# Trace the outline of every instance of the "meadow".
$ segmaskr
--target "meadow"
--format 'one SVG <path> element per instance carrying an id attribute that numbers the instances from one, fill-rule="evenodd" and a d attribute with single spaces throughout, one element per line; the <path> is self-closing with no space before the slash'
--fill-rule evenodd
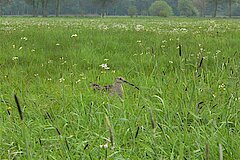
<path id="1" fill-rule="evenodd" d="M 145 17 L 133 18 L 108 17 L 104 18 L 56 18 L 0 17 L 0 159 L 166 159 L 224 159 L 233 160 L 240 159 L 240 92 L 240 21 L 236 19 L 158 18 Z M 139 91 L 124 83 L 124 97 L 111 96 L 107 93 L 94 92 L 90 86 L 91 81 L 102 85 L 113 83 L 119 75 L 139 87 Z M 18 109 L 14 95 L 16 95 L 20 104 Z M 102 65 L 107 64 L 107 68 Z"/>

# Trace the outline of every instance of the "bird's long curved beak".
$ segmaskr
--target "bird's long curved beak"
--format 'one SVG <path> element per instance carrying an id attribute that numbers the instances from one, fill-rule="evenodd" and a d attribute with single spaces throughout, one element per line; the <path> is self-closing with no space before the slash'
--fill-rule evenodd
<path id="1" fill-rule="evenodd" d="M 135 88 L 139 90 L 139 88 L 133 84 L 125 80 L 121 80 L 124 82 L 130 85 L 135 87 Z"/>

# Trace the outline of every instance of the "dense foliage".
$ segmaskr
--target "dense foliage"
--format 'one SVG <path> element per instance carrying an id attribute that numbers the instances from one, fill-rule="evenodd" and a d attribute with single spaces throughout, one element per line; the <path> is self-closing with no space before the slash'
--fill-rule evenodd
<path id="1" fill-rule="evenodd" d="M 167 17 L 171 15 L 172 11 L 172 9 L 166 2 L 161 0 L 162 1 L 156 1 L 153 3 L 152 4 L 149 9 L 150 15 L 157 16 Z"/>
<path id="2" fill-rule="evenodd" d="M 193 5 L 192 1 L 188 0 L 179 0 L 179 3 L 178 8 L 181 16 L 197 16 L 198 12 L 197 14 L 197 10 Z"/>
<path id="3" fill-rule="evenodd" d="M 128 11 L 135 11 L 132 6 L 136 6 L 136 15 L 145 15 L 145 16 L 150 14 L 149 9 L 152 4 L 156 2 L 156 0 L 0 0 L 0 14 L 11 15 L 31 15 L 36 16 L 41 15 L 45 16 L 52 15 L 60 16 L 59 15 L 103 15 L 128 15 L 128 13 L 132 14 L 133 13 Z M 178 15 L 195 16 L 199 13 L 198 16 L 235 16 L 240 15 L 239 6 L 239 0 L 176 0 L 164 0 L 172 9 L 173 15 L 178 16 Z M 184 3 L 184 6 L 181 5 Z"/>

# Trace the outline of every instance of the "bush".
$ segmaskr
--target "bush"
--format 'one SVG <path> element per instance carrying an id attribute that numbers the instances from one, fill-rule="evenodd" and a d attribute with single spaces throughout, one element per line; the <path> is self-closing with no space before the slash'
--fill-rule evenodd
<path id="1" fill-rule="evenodd" d="M 198 15 L 198 11 L 197 10 L 194 6 L 192 2 L 193 1 L 187 0 L 179 0 L 178 8 L 181 16 L 196 16 Z"/>
<path id="2" fill-rule="evenodd" d="M 156 2 L 152 3 L 149 9 L 150 15 L 157 16 L 167 17 L 171 15 L 172 13 L 172 8 L 164 1 L 154 1 Z"/>
<path id="3" fill-rule="evenodd" d="M 128 15 L 132 17 L 137 14 L 137 10 L 136 6 L 132 5 L 130 7 L 129 5 L 128 11 Z"/>

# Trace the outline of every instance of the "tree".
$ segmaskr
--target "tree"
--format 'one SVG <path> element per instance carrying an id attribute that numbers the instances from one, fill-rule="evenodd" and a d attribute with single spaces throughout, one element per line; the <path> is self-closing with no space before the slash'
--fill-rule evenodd
<path id="1" fill-rule="evenodd" d="M 132 17 L 137 14 L 137 10 L 136 6 L 132 5 L 130 7 L 129 5 L 128 11 L 128 15 Z"/>
<path id="2" fill-rule="evenodd" d="M 37 12 L 38 8 L 39 0 L 25 0 L 25 1 L 27 4 L 32 5 L 32 10 L 33 8 L 32 12 L 33 11 L 32 13 L 35 18 L 37 16 Z"/>
<path id="3" fill-rule="evenodd" d="M 205 1 L 207 0 L 193 0 L 193 5 L 197 8 L 200 13 L 200 16 L 203 17 L 205 16 L 205 4 L 206 6 Z"/>
<path id="4" fill-rule="evenodd" d="M 228 16 L 231 17 L 232 15 L 232 3 L 237 2 L 237 0 L 227 0 L 228 6 Z M 237 4 L 236 3 L 236 5 L 237 5 Z"/>
<path id="5" fill-rule="evenodd" d="M 188 0 L 179 0 L 178 8 L 181 16 L 196 16 L 198 12 L 197 11 L 197 10 L 193 5 L 192 1 Z"/>
<path id="6" fill-rule="evenodd" d="M 101 10 L 101 16 L 104 17 L 106 11 L 106 7 L 111 4 L 115 3 L 117 0 L 93 0 L 93 2 L 99 6 Z"/>
<path id="7" fill-rule="evenodd" d="M 162 1 L 156 1 L 153 3 L 152 4 L 149 9 L 150 14 L 154 16 L 161 16 L 165 17 L 170 16 L 172 12 L 172 8 L 164 1 L 160 0 Z"/>
<path id="8" fill-rule="evenodd" d="M 175 15 L 179 16 L 180 14 L 178 8 L 178 1 L 180 0 L 165 0 L 172 8 L 174 15 Z"/>
<path id="9" fill-rule="evenodd" d="M 47 17 L 48 15 L 48 7 L 47 9 L 48 5 L 48 0 L 41 0 L 42 6 L 42 13 L 43 17 Z"/>
<path id="10" fill-rule="evenodd" d="M 222 0 L 208 0 L 208 3 L 209 1 L 211 5 L 212 3 L 213 10 L 212 17 L 216 17 L 217 16 L 217 12 L 218 8 L 219 5 Z"/>
<path id="11" fill-rule="evenodd" d="M 57 18 L 60 14 L 60 0 L 56 0 L 56 16 Z"/>
<path id="12" fill-rule="evenodd" d="M 2 10 L 4 5 L 11 2 L 9 1 L 11 0 L 0 0 L 0 16 L 2 16 L 3 12 Z"/>

